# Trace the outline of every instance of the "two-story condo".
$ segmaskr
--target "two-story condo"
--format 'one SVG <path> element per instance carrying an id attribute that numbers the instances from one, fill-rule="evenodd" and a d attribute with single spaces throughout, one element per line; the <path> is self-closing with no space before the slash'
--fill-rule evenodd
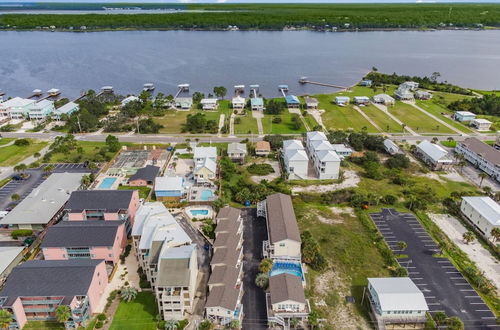
<path id="1" fill-rule="evenodd" d="M 27 117 L 29 109 L 36 101 L 34 100 L 21 98 L 19 97 L 15 97 L 4 102 L 0 103 L 0 117 L 9 117 L 12 119 L 21 119 Z"/>
<path id="2" fill-rule="evenodd" d="M 211 264 L 211 275 L 208 283 L 209 293 L 205 307 L 205 314 L 208 319 L 223 326 L 230 324 L 234 319 L 241 322 L 243 314 L 243 307 L 241 301 L 243 293 L 242 279 L 243 275 L 242 264 L 242 258 L 243 226 L 240 210 L 232 207 L 224 207 L 219 212 L 216 219 L 217 226 L 215 230 L 216 237 L 214 243 L 214 252 Z"/>
<path id="3" fill-rule="evenodd" d="M 426 321 L 426 313 L 429 309 L 422 292 L 409 277 L 395 277 L 391 278 L 368 278 L 368 286 L 367 295 L 371 304 L 372 314 L 374 318 L 376 329 L 400 329 L 405 328 L 405 325 L 411 324 L 415 326 L 420 325 L 422 329 Z"/>
<path id="4" fill-rule="evenodd" d="M 12 271 L 0 293 L 0 309 L 4 309 L 12 314 L 13 318 L 9 325 L 9 329 L 22 329 L 28 321 L 56 321 L 55 309 L 62 304 L 69 306 L 71 311 L 69 320 L 64 323 L 67 328 L 77 328 L 85 325 L 95 311 L 108 283 L 108 279 L 104 260 L 88 260 L 39 260 L 27 261 L 16 267 Z"/>
<path id="5" fill-rule="evenodd" d="M 120 256 L 126 244 L 127 235 L 125 231 L 125 223 L 122 221 L 63 221 L 49 228 L 41 245 L 43 255 L 45 260 L 91 259 L 96 259 L 105 260 L 109 265 L 114 266 L 118 264 Z"/>
<path id="6" fill-rule="evenodd" d="M 460 208 L 463 215 L 474 227 L 478 231 L 487 239 L 494 241 L 494 237 L 491 232 L 495 228 L 500 228 L 500 205 L 488 196 L 475 196 L 473 197 L 462 197 L 462 200 Z"/>
<path id="7" fill-rule="evenodd" d="M 433 170 L 447 170 L 451 168 L 453 164 L 453 161 L 446 150 L 442 147 L 427 140 L 424 140 L 416 146 L 415 153 L 417 156 Z"/>
<path id="8" fill-rule="evenodd" d="M 266 218 L 268 236 L 268 240 L 263 242 L 263 254 L 265 258 L 300 261 L 301 259 L 301 239 L 293 207 L 291 196 L 280 193 L 267 196 L 266 200 L 259 202 L 257 206 L 257 215 Z"/>
<path id="9" fill-rule="evenodd" d="M 41 121 L 45 120 L 45 119 L 55 111 L 54 102 L 46 99 L 39 101 L 31 105 L 28 110 L 28 116 L 30 120 Z"/>
<path id="10" fill-rule="evenodd" d="M 306 136 L 306 143 L 308 155 L 312 162 L 317 176 L 320 180 L 325 179 L 337 179 L 339 176 L 341 159 L 335 151 L 335 149 L 328 140 L 323 132 L 316 131 L 312 132 L 308 132 Z"/>
<path id="11" fill-rule="evenodd" d="M 500 182 L 500 151 L 476 138 L 468 138 L 463 141 L 457 143 L 455 150 L 456 153 L 463 155 L 465 159 L 473 165 L 486 173 L 491 177 Z"/>
<path id="12" fill-rule="evenodd" d="M 54 110 L 52 117 L 56 120 L 61 120 L 63 115 L 69 116 L 73 113 L 78 111 L 79 110 L 79 106 L 77 103 L 73 102 L 69 102 Z"/>
<path id="13" fill-rule="evenodd" d="M 284 166 L 288 174 L 288 179 L 305 179 L 308 175 L 308 171 L 309 159 L 306 153 L 303 145 L 301 141 L 297 140 L 287 140 L 283 142 L 283 154 Z"/>
<path id="14" fill-rule="evenodd" d="M 136 212 L 139 206 L 139 195 L 137 190 L 80 190 L 72 193 L 64 209 L 65 213 L 64 220 L 75 221 L 95 220 L 116 221 L 116 220 L 125 221 L 126 230 L 128 234 L 133 226 Z"/>

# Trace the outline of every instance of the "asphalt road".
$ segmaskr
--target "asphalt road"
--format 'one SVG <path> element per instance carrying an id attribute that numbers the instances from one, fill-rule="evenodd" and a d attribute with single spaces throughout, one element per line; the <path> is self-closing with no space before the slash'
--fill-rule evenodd
<path id="1" fill-rule="evenodd" d="M 267 315 L 265 297 L 265 292 L 260 288 L 255 285 L 255 278 L 259 272 L 258 268 L 259 264 L 262 259 L 262 242 L 267 239 L 267 231 L 265 219 L 256 217 L 256 209 L 243 209 L 242 215 L 244 227 L 243 236 L 243 251 L 244 255 L 243 262 L 243 269 L 244 273 L 243 284 L 244 292 L 243 299 L 243 308 L 244 316 L 242 324 L 244 330 L 262 330 L 267 329 Z"/>
<path id="2" fill-rule="evenodd" d="M 497 329 L 496 318 L 490 309 L 462 275 L 448 259 L 433 257 L 433 254 L 439 251 L 439 247 L 432 239 L 413 214 L 398 213 L 395 209 L 384 209 L 379 213 L 369 214 L 393 252 L 409 255 L 408 257 L 399 259 L 400 264 L 408 270 L 409 276 L 423 293 L 431 314 L 442 310 L 449 316 L 458 316 L 464 323 L 466 329 Z M 406 241 L 407 247 L 404 251 L 400 251 L 397 246 L 398 241 Z"/>

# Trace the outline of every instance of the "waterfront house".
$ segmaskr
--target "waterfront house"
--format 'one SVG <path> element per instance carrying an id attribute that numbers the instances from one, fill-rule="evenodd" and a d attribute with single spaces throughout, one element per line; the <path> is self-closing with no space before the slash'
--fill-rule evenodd
<path id="1" fill-rule="evenodd" d="M 500 181 L 500 151 L 476 138 L 471 137 L 457 143 L 455 150 L 456 153 L 463 155 L 465 159 L 475 167 L 481 170 L 498 181 Z"/>
<path id="2" fill-rule="evenodd" d="M 391 155 L 400 154 L 398 153 L 403 153 L 401 149 L 398 147 L 396 143 L 389 139 L 385 139 L 383 142 L 385 151 Z"/>
<path id="3" fill-rule="evenodd" d="M 218 106 L 218 99 L 214 98 L 205 98 L 200 101 L 203 110 L 207 110 L 211 111 L 212 110 L 216 110 Z"/>
<path id="4" fill-rule="evenodd" d="M 417 90 L 415 93 L 415 97 L 416 99 L 425 100 L 430 100 L 432 98 L 432 94 L 431 93 L 427 91 Z"/>
<path id="5" fill-rule="evenodd" d="M 180 176 L 166 176 L 164 177 L 156 177 L 154 187 L 155 196 L 158 201 L 179 201 L 185 198 L 184 178 Z"/>
<path id="6" fill-rule="evenodd" d="M 368 289 L 366 293 L 368 297 L 371 307 L 372 314 L 377 329 L 400 329 L 405 328 L 405 325 L 412 325 L 417 328 L 422 328 L 427 321 L 426 314 L 429 310 L 424 296 L 422 292 L 409 277 L 390 277 L 386 278 L 368 278 Z"/>
<path id="7" fill-rule="evenodd" d="M 121 106 L 123 107 L 127 105 L 127 104 L 131 102 L 136 102 L 141 100 L 136 96 L 132 95 L 129 96 L 125 98 L 121 101 Z"/>
<path id="8" fill-rule="evenodd" d="M 79 109 L 79 105 L 73 102 L 69 102 L 54 110 L 52 117 L 56 120 L 61 120 L 61 117 L 64 115 L 70 116 L 73 113 L 78 111 Z"/>
<path id="9" fill-rule="evenodd" d="M 283 157 L 285 170 L 287 171 L 288 177 L 290 179 L 304 179 L 307 177 L 309 160 L 307 155 L 304 149 L 302 142 L 298 140 L 287 140 L 283 142 Z"/>
<path id="10" fill-rule="evenodd" d="M 405 101 L 413 100 L 414 98 L 414 96 L 410 89 L 402 84 L 397 88 L 395 92 L 395 96 L 400 100 L 407 100 Z"/>
<path id="11" fill-rule="evenodd" d="M 395 104 L 395 99 L 389 95 L 385 94 L 378 94 L 374 96 L 373 97 L 373 102 L 376 103 L 386 105 L 386 106 Z"/>
<path id="12" fill-rule="evenodd" d="M 243 307 L 242 303 L 243 289 L 243 268 L 242 264 L 243 254 L 242 248 L 243 240 L 243 225 L 240 210 L 232 207 L 224 207 L 218 213 L 216 219 L 216 223 L 214 247 L 214 252 L 211 264 L 211 274 L 208 283 L 209 294 L 205 306 L 205 310 L 206 318 L 223 326 L 227 325 L 236 320 L 241 322 L 243 315 Z"/>
<path id="13" fill-rule="evenodd" d="M 300 101 L 298 97 L 294 95 L 287 95 L 285 98 L 286 103 L 288 108 L 299 108 L 300 106 Z"/>
<path id="14" fill-rule="evenodd" d="M 415 91 L 419 86 L 419 83 L 412 81 L 407 81 L 403 83 L 398 86 L 409 90 L 411 91 Z"/>
<path id="15" fill-rule="evenodd" d="M 175 107 L 178 109 L 185 110 L 189 110 L 191 109 L 193 104 L 193 100 L 192 97 L 178 97 L 174 99 L 175 105 Z"/>
<path id="16" fill-rule="evenodd" d="M 246 144 L 233 142 L 234 143 L 229 143 L 228 146 L 227 152 L 229 159 L 230 157 L 232 161 L 238 162 L 242 164 L 244 163 L 247 155 L 247 148 Z"/>
<path id="17" fill-rule="evenodd" d="M 63 207 L 70 197 L 69 194 L 77 190 L 81 185 L 81 179 L 84 173 L 53 173 L 42 183 L 30 192 L 28 196 L 24 199 L 0 221 L 0 225 L 7 225 L 12 229 L 31 229 L 36 231 L 41 230 L 57 221 L 61 216 Z"/>
<path id="18" fill-rule="evenodd" d="M 125 221 L 127 234 L 129 233 L 133 224 L 136 212 L 139 206 L 139 197 L 138 190 L 79 190 L 72 193 L 64 209 L 65 213 L 64 220 L 73 221 L 99 220 L 110 221 Z"/>
<path id="19" fill-rule="evenodd" d="M 371 87 L 372 83 L 372 80 L 365 80 L 367 79 L 363 80 L 360 82 L 360 86 Z"/>
<path id="20" fill-rule="evenodd" d="M 246 104 L 246 99 L 238 95 L 237 97 L 232 98 L 232 108 L 235 110 L 240 111 L 244 109 Z"/>
<path id="21" fill-rule="evenodd" d="M 104 260 L 76 259 L 78 260 L 31 260 L 23 263 L 13 269 L 0 293 L 0 309 L 6 310 L 12 314 L 13 318 L 9 325 L 9 329 L 22 329 L 30 321 L 56 321 L 56 308 L 61 305 L 70 306 L 70 317 L 65 323 L 65 328 L 73 328 L 84 327 L 95 312 L 108 283 L 108 279 Z"/>
<path id="22" fill-rule="evenodd" d="M 459 121 L 460 122 L 472 121 L 473 120 L 476 118 L 476 114 L 473 113 L 468 111 L 456 111 L 453 116 L 455 120 Z"/>
<path id="23" fill-rule="evenodd" d="M 365 96 L 355 96 L 354 99 L 354 103 L 357 105 L 367 105 L 371 102 L 370 101 L 369 97 Z"/>
<path id="24" fill-rule="evenodd" d="M 255 111 L 263 111 L 264 109 L 264 102 L 263 98 L 259 97 L 254 97 L 252 98 L 251 99 L 251 109 Z"/>
<path id="25" fill-rule="evenodd" d="M 55 111 L 54 102 L 46 99 L 39 101 L 29 106 L 28 113 L 28 117 L 30 120 L 41 121 L 45 120 L 45 119 Z"/>
<path id="26" fill-rule="evenodd" d="M 335 99 L 335 103 L 340 106 L 344 106 L 350 103 L 350 98 L 346 96 L 336 96 Z"/>
<path id="27" fill-rule="evenodd" d="M 120 256 L 127 243 L 127 235 L 125 229 L 125 223 L 122 221 L 63 221 L 49 228 L 41 245 L 43 255 L 45 260 L 91 259 L 100 259 L 105 260 L 107 264 L 113 266 L 117 265 L 120 260 Z"/>
<path id="28" fill-rule="evenodd" d="M 15 97 L 4 102 L 0 103 L 0 116 L 4 117 L 8 117 L 12 119 L 21 119 L 27 116 L 29 109 L 36 101 L 34 100 L 21 98 L 19 97 Z"/>
<path id="29" fill-rule="evenodd" d="M 290 324 L 294 319 L 303 322 L 306 320 L 311 310 L 308 302 L 305 297 L 304 289 L 300 278 L 296 276 L 286 273 L 272 276 L 269 279 L 269 291 L 266 295 L 266 306 L 268 322 L 274 322 L 288 329 Z"/>
<path id="30" fill-rule="evenodd" d="M 309 109 L 317 109 L 319 104 L 318 100 L 317 99 L 312 97 L 307 97 L 307 95 L 304 99 L 306 104 L 306 108 Z"/>
<path id="31" fill-rule="evenodd" d="M 262 156 L 267 157 L 271 151 L 270 143 L 266 141 L 257 141 L 255 147 L 255 154 L 258 156 Z"/>
<path id="32" fill-rule="evenodd" d="M 492 124 L 490 121 L 482 118 L 476 118 L 471 121 L 470 126 L 478 130 L 479 131 L 489 131 Z"/>
<path id="33" fill-rule="evenodd" d="M 488 196 L 475 196 L 473 197 L 462 197 L 460 209 L 463 215 L 478 232 L 480 232 L 483 237 L 495 243 L 495 239 L 491 232 L 495 228 L 500 228 L 500 205 Z"/>
<path id="34" fill-rule="evenodd" d="M 442 147 L 436 144 L 432 143 L 427 140 L 424 140 L 416 146 L 415 153 L 417 156 L 433 170 L 447 170 L 452 167 L 453 161 L 446 150 Z"/>
<path id="35" fill-rule="evenodd" d="M 155 180 L 155 179 L 158 175 L 160 168 L 157 166 L 152 165 L 148 165 L 144 167 L 137 170 L 135 174 L 134 174 L 129 178 L 128 183 L 131 186 L 150 186 L 154 184 Z"/>
<path id="36" fill-rule="evenodd" d="M 20 246 L 5 246 L 0 248 L 0 285 L 2 285 L 7 277 L 15 266 L 19 264 L 23 259 L 24 255 L 23 254 L 24 247 Z"/>
<path id="37" fill-rule="evenodd" d="M 257 206 L 257 215 L 266 218 L 268 236 L 268 240 L 263 242 L 263 253 L 264 257 L 279 260 L 288 260 L 301 261 L 301 239 L 293 207 L 292 201 L 290 196 L 281 193 L 277 193 L 267 196 L 266 200 L 259 202 Z"/>

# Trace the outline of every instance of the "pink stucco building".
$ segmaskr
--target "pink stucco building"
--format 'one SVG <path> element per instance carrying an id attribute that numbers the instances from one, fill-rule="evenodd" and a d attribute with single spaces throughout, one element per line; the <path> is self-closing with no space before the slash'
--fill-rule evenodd
<path id="1" fill-rule="evenodd" d="M 126 231 L 129 233 L 134 222 L 136 212 L 140 204 L 138 190 L 79 190 L 72 193 L 64 209 L 65 213 L 64 220 L 75 221 L 98 220 L 104 220 L 108 221 L 119 220 L 125 221 Z"/>
<path id="2" fill-rule="evenodd" d="M 56 225 L 49 228 L 41 246 L 45 260 L 91 259 L 103 259 L 109 264 L 113 266 L 119 262 L 119 258 L 126 244 L 127 235 L 124 221 L 103 221 L 92 220 L 88 221 L 63 221 Z"/>
<path id="3" fill-rule="evenodd" d="M 0 292 L 0 308 L 8 311 L 14 316 L 9 326 L 10 329 L 22 329 L 28 320 L 56 320 L 55 311 L 59 305 L 66 305 L 70 307 L 71 311 L 70 319 L 66 322 L 66 326 L 75 328 L 81 325 L 85 325 L 96 308 L 108 283 L 105 264 L 104 260 L 59 260 L 55 261 L 39 260 L 33 260 L 24 263 L 14 268 L 7 280 L 4 287 Z"/>

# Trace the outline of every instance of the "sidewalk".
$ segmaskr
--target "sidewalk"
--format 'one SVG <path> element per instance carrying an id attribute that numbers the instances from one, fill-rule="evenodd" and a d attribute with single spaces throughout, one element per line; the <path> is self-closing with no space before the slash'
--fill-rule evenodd
<path id="1" fill-rule="evenodd" d="M 417 105 L 416 105 L 414 101 L 413 102 L 409 101 L 404 101 L 402 102 L 410 105 L 417 109 L 441 124 L 454 131 L 460 135 L 464 136 L 468 136 L 468 134 L 466 134 L 453 126 L 447 123 L 441 119 L 425 110 Z"/>

